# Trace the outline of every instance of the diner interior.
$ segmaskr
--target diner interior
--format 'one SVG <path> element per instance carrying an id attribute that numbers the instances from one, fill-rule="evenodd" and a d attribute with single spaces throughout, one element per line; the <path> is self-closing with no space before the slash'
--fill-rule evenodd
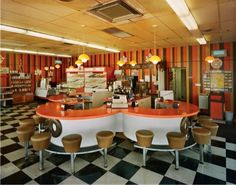
<path id="1" fill-rule="evenodd" d="M 236 0 L 46 0 L 0 0 L 1 13 L 0 22 L 0 77 L 0 112 L 1 184 L 236 184 L 236 48 Z"/>

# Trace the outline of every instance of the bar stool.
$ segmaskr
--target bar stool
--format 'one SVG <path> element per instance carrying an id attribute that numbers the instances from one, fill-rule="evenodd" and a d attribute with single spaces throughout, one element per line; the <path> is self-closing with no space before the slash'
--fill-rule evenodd
<path id="1" fill-rule="evenodd" d="M 197 144 L 199 144 L 200 150 L 200 163 L 202 163 L 203 165 L 204 161 L 203 148 L 204 144 L 208 144 L 210 139 L 210 136 L 211 134 L 209 130 L 205 128 L 193 128 L 192 131 L 193 136 Z"/>
<path id="2" fill-rule="evenodd" d="M 150 146 L 151 146 L 154 135 L 152 131 L 148 130 L 139 130 L 137 131 L 136 132 L 137 144 L 142 147 L 143 147 L 143 166 L 146 166 L 146 156 L 147 150 L 146 148 Z"/>
<path id="3" fill-rule="evenodd" d="M 25 157 L 25 161 L 28 157 L 28 150 L 29 142 L 31 137 L 34 133 L 34 127 L 31 123 L 30 125 L 22 126 L 18 127 L 16 132 L 18 136 L 20 142 L 24 142 Z"/>
<path id="4" fill-rule="evenodd" d="M 169 132 L 166 134 L 167 138 L 170 148 L 174 149 L 175 151 L 175 160 L 176 164 L 175 165 L 175 169 L 178 170 L 179 168 L 179 150 L 184 148 L 185 143 L 186 139 L 186 135 L 182 133 L 176 132 Z"/>
<path id="5" fill-rule="evenodd" d="M 44 122 L 45 124 L 46 118 L 41 117 L 41 116 L 36 115 L 32 115 L 34 116 L 32 117 L 34 121 L 35 125 L 38 125 L 38 132 L 40 133 L 42 130 L 42 126 Z"/>
<path id="6" fill-rule="evenodd" d="M 35 122 L 34 119 L 23 119 L 25 120 L 20 120 L 19 123 L 20 127 L 21 126 L 31 125 L 32 127 L 32 125 L 35 126 Z"/>
<path id="7" fill-rule="evenodd" d="M 207 129 L 211 132 L 211 136 L 216 136 L 217 132 L 219 127 L 218 124 L 215 123 L 208 120 L 202 120 L 199 122 L 202 127 Z M 209 141 L 208 148 L 208 152 L 212 153 L 210 152 L 212 152 L 211 149 L 211 138 Z"/>
<path id="8" fill-rule="evenodd" d="M 65 136 L 62 138 L 62 142 L 64 147 L 65 152 L 70 153 L 71 163 L 71 173 L 74 174 L 75 172 L 74 161 L 75 157 L 75 153 L 79 151 L 80 149 L 81 142 L 82 140 L 82 136 L 78 134 L 72 134 Z"/>
<path id="9" fill-rule="evenodd" d="M 37 133 L 31 137 L 31 142 L 35 151 L 39 151 L 39 156 L 40 160 L 39 165 L 39 169 L 42 170 L 44 169 L 44 163 L 43 154 L 45 149 L 48 148 L 50 142 L 51 136 L 52 135 L 48 132 L 44 132 L 40 133 Z"/>
<path id="10" fill-rule="evenodd" d="M 108 165 L 107 164 L 107 150 L 112 144 L 114 136 L 114 133 L 111 131 L 101 131 L 96 134 L 96 138 L 98 143 L 98 145 L 101 149 L 102 147 L 104 151 L 104 166 L 106 169 Z"/>

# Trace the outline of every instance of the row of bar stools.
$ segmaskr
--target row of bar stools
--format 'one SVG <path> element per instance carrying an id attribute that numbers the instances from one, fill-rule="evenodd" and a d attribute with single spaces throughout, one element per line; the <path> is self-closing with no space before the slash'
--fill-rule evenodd
<path id="1" fill-rule="evenodd" d="M 43 130 L 42 129 L 44 122 L 45 124 L 46 118 L 36 115 L 32 115 L 34 116 L 32 117 L 34 121 L 34 124 L 38 126 L 38 131 L 39 133 Z"/>
<path id="2" fill-rule="evenodd" d="M 62 138 L 62 142 L 64 147 L 65 152 L 70 153 L 71 163 L 71 173 L 74 174 L 75 170 L 74 160 L 75 158 L 75 153 L 79 151 L 80 149 L 81 142 L 82 140 L 82 136 L 78 134 L 72 134 L 65 136 Z"/>
<path id="3" fill-rule="evenodd" d="M 186 134 L 177 132 L 168 132 L 166 136 L 167 136 L 167 138 L 170 148 L 174 149 L 175 151 L 175 169 L 178 170 L 179 168 L 179 150 L 184 148 L 185 143 L 186 139 Z"/>
<path id="4" fill-rule="evenodd" d="M 106 169 L 108 165 L 107 164 L 107 150 L 112 144 L 114 136 L 114 133 L 111 131 L 101 131 L 97 133 L 96 136 L 97 142 L 99 147 L 103 149 L 104 153 L 104 166 Z"/>
<path id="5" fill-rule="evenodd" d="M 204 156 L 203 151 L 204 153 L 203 149 L 204 145 L 209 143 L 211 134 L 209 130 L 205 128 L 193 128 L 192 131 L 193 136 L 195 141 L 196 141 L 197 144 L 199 144 L 200 152 L 200 163 L 204 163 Z"/>
<path id="6" fill-rule="evenodd" d="M 19 127 L 18 127 L 16 132 L 18 136 L 20 142 L 24 142 L 25 157 L 25 161 L 28 157 L 28 150 L 29 142 L 31 137 L 34 133 L 35 127 L 34 129 L 34 125 L 30 124 L 26 125 L 23 125 Z"/>
<path id="7" fill-rule="evenodd" d="M 44 169 L 44 163 L 43 154 L 45 149 L 48 148 L 49 144 L 50 144 L 51 134 L 48 132 L 41 132 L 43 133 L 38 133 L 32 136 L 31 138 L 31 142 L 35 151 L 39 151 L 39 159 L 40 157 L 39 165 L 39 169 L 42 170 Z"/>
<path id="8" fill-rule="evenodd" d="M 137 144 L 142 147 L 143 147 L 143 166 L 146 166 L 146 155 L 147 151 L 146 147 L 147 148 L 151 146 L 154 135 L 152 131 L 148 130 L 139 130 L 137 131 L 136 132 Z"/>
<path id="9" fill-rule="evenodd" d="M 219 125 L 218 127 L 218 124 L 211 122 L 207 120 L 203 120 L 199 122 L 202 127 L 208 129 L 210 131 L 211 135 L 212 136 L 216 136 L 218 129 Z M 212 153 L 210 152 L 212 152 L 211 149 L 211 140 L 210 138 L 208 145 L 208 152 Z"/>

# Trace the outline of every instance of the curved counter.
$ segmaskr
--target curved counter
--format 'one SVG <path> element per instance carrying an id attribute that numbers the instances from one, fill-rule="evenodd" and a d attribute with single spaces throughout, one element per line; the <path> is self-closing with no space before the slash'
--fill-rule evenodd
<path id="1" fill-rule="evenodd" d="M 127 109 L 115 109 L 107 108 L 104 106 L 87 110 L 71 110 L 61 111 L 61 103 L 54 103 L 50 102 L 36 107 L 36 113 L 40 116 L 52 119 L 56 119 L 60 121 L 62 126 L 62 133 L 59 137 L 51 139 L 51 142 L 59 146 L 62 146 L 61 139 L 64 136 L 73 133 L 80 133 L 82 136 L 82 141 L 81 146 L 83 147 L 92 146 L 97 144 L 96 137 L 96 133 L 101 130 L 110 130 L 114 132 L 123 132 L 127 138 L 136 141 L 135 131 L 139 129 L 149 129 L 153 131 L 155 136 L 154 135 L 153 144 L 162 145 L 167 145 L 166 133 L 172 131 L 180 131 L 180 123 L 183 117 L 187 117 L 191 116 L 196 115 L 199 111 L 198 107 L 192 104 L 187 103 L 183 102 L 179 102 L 181 106 L 177 109 L 170 108 L 164 109 L 156 109 L 137 107 L 134 108 L 130 107 Z"/>

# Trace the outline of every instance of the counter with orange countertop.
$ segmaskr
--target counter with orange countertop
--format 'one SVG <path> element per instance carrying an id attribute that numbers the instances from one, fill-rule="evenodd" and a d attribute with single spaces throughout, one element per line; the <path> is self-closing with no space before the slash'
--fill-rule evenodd
<path id="1" fill-rule="evenodd" d="M 197 114 L 199 110 L 197 106 L 187 103 L 183 102 L 179 102 L 180 106 L 176 109 L 172 108 L 162 109 L 155 109 L 139 107 L 130 107 L 127 109 L 115 109 L 107 108 L 104 106 L 87 110 L 71 110 L 61 111 L 61 104 L 49 102 L 36 108 L 36 113 L 40 116 L 47 118 L 59 120 L 61 124 L 62 128 L 62 132 L 60 136 L 51 139 L 52 143 L 57 145 L 62 146 L 61 139 L 65 135 L 73 133 L 80 133 L 83 137 L 81 145 L 82 147 L 87 146 L 91 146 L 96 145 L 96 133 L 101 130 L 110 130 L 114 132 L 123 132 L 125 136 L 132 140 L 136 141 L 135 131 L 139 129 L 151 129 L 154 133 L 153 144 L 164 145 L 168 144 L 166 137 L 166 133 L 172 131 L 179 131 L 180 124 L 183 117 L 187 117 L 192 116 Z"/>

